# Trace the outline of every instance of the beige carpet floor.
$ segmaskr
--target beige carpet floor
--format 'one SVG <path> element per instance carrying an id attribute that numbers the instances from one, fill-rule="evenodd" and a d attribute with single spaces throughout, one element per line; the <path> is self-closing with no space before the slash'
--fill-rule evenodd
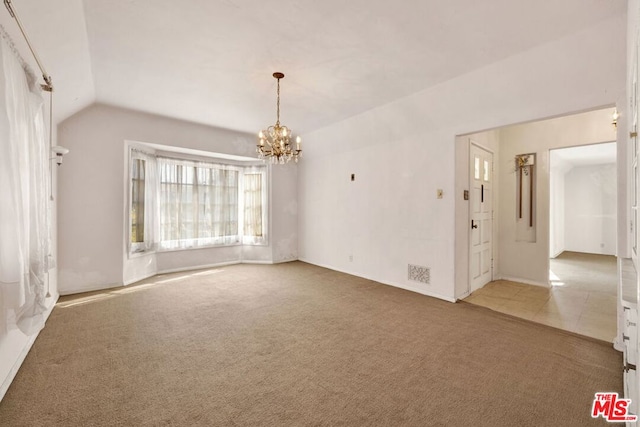
<path id="1" fill-rule="evenodd" d="M 453 304 L 300 262 L 272 266 L 240 265 L 202 271 L 158 276 L 128 288 L 61 298 L 0 406 L 0 426 L 152 426 L 163 425 L 186 426 L 350 426 L 363 425 L 408 426 L 572 426 L 606 425 L 602 420 L 591 420 L 590 411 L 595 391 L 622 391 L 621 356 L 609 344 L 464 303 Z"/>

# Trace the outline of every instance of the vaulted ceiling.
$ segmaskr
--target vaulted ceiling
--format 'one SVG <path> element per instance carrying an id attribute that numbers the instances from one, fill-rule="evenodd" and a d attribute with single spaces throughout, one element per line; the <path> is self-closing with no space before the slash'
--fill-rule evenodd
<path id="1" fill-rule="evenodd" d="M 282 85 L 282 122 L 303 133 L 343 119 L 583 29 L 626 12 L 625 0 L 543 0 L 522 2 L 510 0 L 406 0 L 399 2 L 376 0 L 66 0 L 13 0 L 14 6 L 55 84 L 56 120 L 62 120 L 94 102 L 100 102 L 231 129 L 253 132 L 275 122 L 275 80 L 271 75 L 275 70 L 286 73 Z M 29 53 L 7 12 L 0 9 L 0 23 L 11 34 L 23 56 L 31 61 Z"/>

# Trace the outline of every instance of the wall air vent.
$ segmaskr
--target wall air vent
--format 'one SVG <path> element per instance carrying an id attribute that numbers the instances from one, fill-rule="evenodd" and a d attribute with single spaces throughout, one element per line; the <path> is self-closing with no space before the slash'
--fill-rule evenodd
<path id="1" fill-rule="evenodd" d="M 426 284 L 430 284 L 430 268 L 426 267 L 409 264 L 408 267 L 408 279 L 412 281 L 424 283 Z"/>

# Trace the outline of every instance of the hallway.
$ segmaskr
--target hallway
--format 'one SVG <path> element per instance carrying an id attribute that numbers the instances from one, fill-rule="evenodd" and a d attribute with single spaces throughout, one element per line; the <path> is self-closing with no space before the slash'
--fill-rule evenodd
<path id="1" fill-rule="evenodd" d="M 500 280 L 489 283 L 469 296 L 464 301 L 518 317 L 610 342 L 616 337 L 616 315 L 617 287 L 616 258 L 611 256 L 570 252 L 565 252 L 556 258 L 550 260 L 550 288 Z"/>

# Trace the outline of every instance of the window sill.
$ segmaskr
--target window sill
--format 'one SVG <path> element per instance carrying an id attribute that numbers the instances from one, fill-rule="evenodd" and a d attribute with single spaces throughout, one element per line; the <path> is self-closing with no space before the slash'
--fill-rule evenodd
<path id="1" fill-rule="evenodd" d="M 245 246 L 241 243 L 231 243 L 229 244 L 222 244 L 206 245 L 193 247 L 179 248 L 173 248 L 167 249 L 159 248 L 155 251 L 158 253 L 162 253 L 177 252 L 183 251 L 204 250 L 216 248 L 226 248 L 230 247 Z"/>
<path id="2" fill-rule="evenodd" d="M 266 242 L 264 243 L 236 243 L 224 244 L 206 245 L 194 247 L 180 248 L 166 249 L 158 248 L 154 250 L 145 251 L 129 253 L 127 258 L 132 259 L 162 253 L 180 252 L 185 251 L 205 250 L 219 248 L 240 247 L 244 246 L 249 247 L 268 247 L 270 243 Z"/>

